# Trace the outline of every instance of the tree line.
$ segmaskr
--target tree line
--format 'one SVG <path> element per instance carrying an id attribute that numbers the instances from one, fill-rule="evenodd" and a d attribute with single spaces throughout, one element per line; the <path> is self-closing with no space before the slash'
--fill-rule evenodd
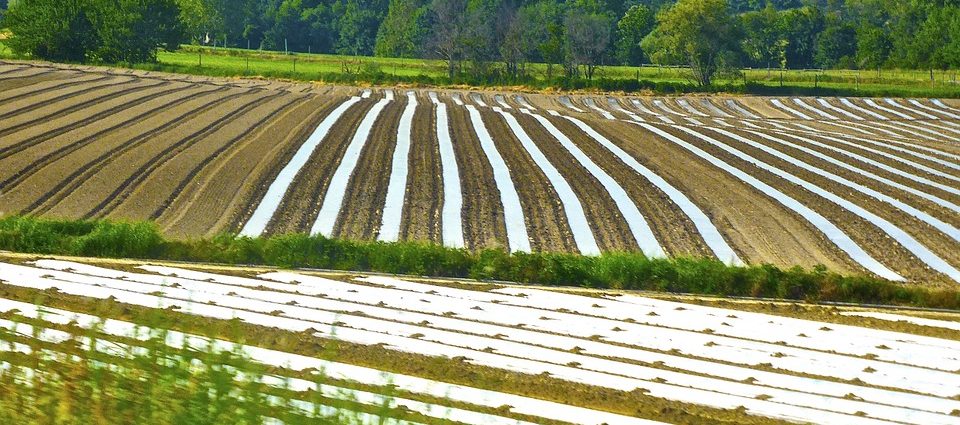
<path id="1" fill-rule="evenodd" d="M 16 51 L 46 58 L 79 61 L 138 61 L 155 59 L 156 47 L 174 48 L 180 43 L 298 52 L 333 53 L 347 55 L 442 59 L 451 80 L 461 76 L 519 81 L 529 76 L 529 63 L 547 63 L 547 78 L 594 78 L 602 66 L 653 64 L 690 66 L 695 82 L 709 86 L 717 76 L 745 66 L 772 69 L 841 68 L 879 70 L 896 67 L 934 71 L 960 68 L 960 0 L 423 0 L 12 0 L 3 23 L 14 35 L 7 43 Z"/>

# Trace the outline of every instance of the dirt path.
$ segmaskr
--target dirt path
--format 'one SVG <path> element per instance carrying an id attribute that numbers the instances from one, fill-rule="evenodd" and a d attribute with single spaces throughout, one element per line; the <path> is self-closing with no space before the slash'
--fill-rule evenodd
<path id="1" fill-rule="evenodd" d="M 287 110 L 282 116 L 252 132 L 241 143 L 220 155 L 208 166 L 201 169 L 182 189 L 157 219 L 165 233 L 175 236 L 184 237 L 195 235 L 211 236 L 220 231 L 236 231 L 248 217 L 282 167 L 318 125 L 343 98 L 339 96 L 310 96 Z"/>
<path id="2" fill-rule="evenodd" d="M 508 244 L 503 208 L 490 164 L 488 163 L 472 128 L 471 121 L 465 108 L 457 106 L 447 100 L 449 119 L 449 127 L 460 171 L 461 185 L 463 196 L 463 228 L 466 247 L 474 250 L 488 248 L 506 248 Z"/>
<path id="3" fill-rule="evenodd" d="M 47 213 L 56 216 L 90 217 L 109 212 L 106 208 L 108 203 L 113 207 L 122 200 L 120 196 L 137 181 L 145 176 L 145 172 L 157 165 L 157 161 L 163 159 L 165 155 L 185 143 L 189 143 L 205 133 L 216 129 L 217 124 L 231 119 L 231 115 L 242 109 L 263 101 L 263 93 L 248 93 L 233 98 L 215 108 L 205 111 L 174 127 L 166 127 L 161 131 L 152 135 L 137 148 L 116 157 L 101 170 L 68 195 Z"/>
<path id="4" fill-rule="evenodd" d="M 265 234 L 278 234 L 300 232 L 309 232 L 319 212 L 323 195 L 352 138 L 359 123 L 376 102 L 376 99 L 366 99 L 350 108 L 336 123 L 315 151 L 304 169 L 297 175 L 279 206 L 266 230 Z"/>
<path id="5" fill-rule="evenodd" d="M 287 94 L 274 97 L 240 114 L 214 131 L 206 134 L 194 143 L 182 145 L 167 153 L 160 159 L 154 162 L 153 166 L 138 183 L 127 189 L 129 195 L 111 211 L 107 213 L 107 217 L 139 220 L 156 219 L 180 190 L 191 182 L 198 172 L 249 134 L 254 132 L 295 103 L 302 100 L 302 96 Z"/>
<path id="6" fill-rule="evenodd" d="M 530 238 L 531 248 L 535 251 L 578 252 L 563 208 L 557 194 L 543 173 L 522 146 L 500 115 L 485 108 L 480 108 L 482 117 L 497 147 L 509 167 L 513 181 L 520 198 L 527 224 L 527 231 Z"/>
<path id="7" fill-rule="evenodd" d="M 409 163 L 409 170 L 403 214 L 399 236 L 401 240 L 442 243 L 442 226 L 441 217 L 443 201 L 444 186 L 437 133 L 436 106 L 431 102 L 419 102 L 413 121 Z"/>
<path id="8" fill-rule="evenodd" d="M 638 207 L 667 253 L 673 256 L 683 256 L 712 257 L 713 255 L 699 234 L 693 223 L 665 194 L 624 164 L 611 153 L 594 141 L 589 136 L 565 119 L 550 116 L 552 122 L 595 162 L 622 185 Z M 598 121 L 585 122 L 608 139 L 622 147 L 622 139 L 618 140 L 617 134 Z M 649 138 L 653 135 L 638 135 L 644 144 L 657 143 Z M 655 168 L 641 159 L 641 163 L 656 172 Z M 638 134 L 639 126 L 633 132 Z"/>
<path id="9" fill-rule="evenodd" d="M 915 256 L 893 241 L 878 228 L 858 216 L 819 196 L 770 173 L 745 162 L 722 150 L 702 140 L 672 128 L 663 127 L 663 129 L 721 159 L 733 166 L 748 173 L 767 184 L 783 192 L 819 213 L 843 231 L 872 256 L 907 279 L 941 280 L 943 278 L 930 272 Z M 750 155 L 767 164 L 785 165 L 772 157 L 759 151 L 750 151 Z M 790 173 L 808 181 L 812 180 L 826 184 L 822 180 L 800 170 L 790 169 Z M 718 135 L 703 129 L 700 133 L 713 137 Z M 850 198 L 844 191 L 844 197 Z M 828 184 L 827 188 L 834 188 Z"/>
<path id="10" fill-rule="evenodd" d="M 389 103 L 380 114 L 360 155 L 356 168 L 351 175 L 332 235 L 338 238 L 358 240 L 375 240 L 380 227 L 387 189 L 392 168 L 392 156 L 396 147 L 399 119 L 408 101 L 405 95 Z"/>
<path id="11" fill-rule="evenodd" d="M 560 144 L 551 134 L 532 117 L 525 114 L 517 114 L 518 119 L 523 127 L 547 158 L 559 171 L 572 187 L 584 209 L 592 231 L 602 251 L 635 251 L 640 248 L 632 236 L 631 229 L 623 217 L 616 203 L 601 183 L 568 152 Z"/>
<path id="12" fill-rule="evenodd" d="M 4 191 L 1 199 L 16 210 L 33 214 L 42 214 L 64 197 L 73 192 L 85 181 L 116 157 L 131 149 L 160 129 L 177 124 L 177 113 L 181 116 L 203 110 L 208 105 L 220 98 L 211 86 L 169 94 L 143 103 L 128 110 L 129 114 L 116 115 L 104 122 L 104 128 L 94 127 L 85 128 L 74 133 L 52 139 L 45 143 L 57 147 L 47 154 L 36 158 L 26 153 L 19 154 L 32 161 L 18 177 L 17 183 Z"/>

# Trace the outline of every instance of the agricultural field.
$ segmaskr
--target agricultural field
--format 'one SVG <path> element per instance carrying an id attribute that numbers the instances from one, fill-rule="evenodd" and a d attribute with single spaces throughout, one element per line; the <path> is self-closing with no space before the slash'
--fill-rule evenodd
<path id="1" fill-rule="evenodd" d="M 616 251 L 641 251 L 651 257 L 708 257 L 731 263 L 817 266 L 846 273 L 866 273 L 892 280 L 951 286 L 960 280 L 960 106 L 954 100 L 730 97 L 623 97 L 320 86 L 272 81 L 191 77 L 135 71 L 8 62 L 0 66 L 0 213 L 69 218 L 153 220 L 171 237 L 208 237 L 225 231 L 250 236 L 301 232 L 354 240 L 423 241 L 474 250 L 497 247 L 517 251 L 556 251 L 591 255 Z"/>
<path id="2" fill-rule="evenodd" d="M 16 363 L 37 350 L 53 353 L 78 351 L 105 364 L 123 365 L 124 355 L 164 322 L 169 355 L 207 349 L 244 354 L 270 371 L 262 379 L 263 391 L 285 390 L 276 403 L 294 405 L 308 416 L 317 412 L 315 404 L 356 410 L 359 423 L 564 424 L 626 424 L 696 423 L 959 424 L 960 332 L 956 314 L 879 311 L 754 303 L 714 305 L 693 299 L 679 300 L 606 292 L 571 293 L 507 285 L 475 284 L 429 279 L 171 264 L 4 255 L 0 261 L 0 327 L 5 332 L 0 357 L 14 367 L 30 368 L 29 363 Z"/>

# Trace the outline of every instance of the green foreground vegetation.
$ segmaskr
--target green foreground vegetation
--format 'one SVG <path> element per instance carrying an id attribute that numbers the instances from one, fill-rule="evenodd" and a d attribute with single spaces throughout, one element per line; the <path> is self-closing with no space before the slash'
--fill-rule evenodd
<path id="1" fill-rule="evenodd" d="M 796 267 L 785 270 L 771 265 L 734 267 L 715 260 L 691 258 L 652 259 L 637 253 L 609 253 L 596 257 L 554 253 L 513 253 L 493 249 L 476 252 L 420 243 L 391 243 L 350 241 L 298 234 L 253 238 L 225 235 L 203 240 L 168 240 L 160 234 L 155 224 L 147 222 L 69 221 L 12 216 L 0 220 L 0 249 L 24 253 L 219 263 L 239 265 L 261 265 L 285 268 L 312 268 L 507 281 L 532 284 L 669 292 L 725 296 L 741 296 L 824 302 L 866 303 L 952 309 L 960 309 L 960 291 L 896 283 L 867 276 L 846 276 L 818 267 L 811 270 Z"/>

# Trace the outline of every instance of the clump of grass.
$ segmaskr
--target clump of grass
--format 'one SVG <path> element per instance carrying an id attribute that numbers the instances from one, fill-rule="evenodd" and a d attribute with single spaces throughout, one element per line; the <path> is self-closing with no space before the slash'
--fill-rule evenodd
<path id="1" fill-rule="evenodd" d="M 249 238 L 226 234 L 209 239 L 189 240 L 170 240 L 163 237 L 155 224 L 146 222 L 82 221 L 52 220 L 18 216 L 0 219 L 0 249 L 27 253 L 209 262 L 294 268 L 315 268 L 509 281 L 521 283 L 655 291 L 710 295 L 759 297 L 797 300 L 884 304 L 951 309 L 960 309 L 960 291 L 949 289 L 932 289 L 918 285 L 897 283 L 865 275 L 842 275 L 818 266 L 810 270 L 799 267 L 784 269 L 767 264 L 741 267 L 706 258 L 647 258 L 641 253 L 609 253 L 595 257 L 561 253 L 509 253 L 504 250 L 492 249 L 475 252 L 416 242 L 383 243 L 333 239 L 302 234 L 281 235 L 259 238 Z"/>

